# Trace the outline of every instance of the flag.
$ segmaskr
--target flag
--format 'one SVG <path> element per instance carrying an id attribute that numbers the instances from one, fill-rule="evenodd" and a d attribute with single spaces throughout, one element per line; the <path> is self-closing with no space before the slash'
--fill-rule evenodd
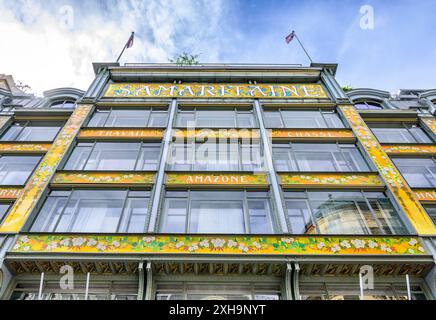
<path id="1" fill-rule="evenodd" d="M 126 44 L 126 48 L 129 48 L 133 46 L 134 40 L 134 33 L 133 31 L 129 39 Z"/>
<path id="2" fill-rule="evenodd" d="M 286 36 L 285 40 L 288 45 L 294 38 L 295 36 L 295 31 L 293 31 L 287 36 Z"/>

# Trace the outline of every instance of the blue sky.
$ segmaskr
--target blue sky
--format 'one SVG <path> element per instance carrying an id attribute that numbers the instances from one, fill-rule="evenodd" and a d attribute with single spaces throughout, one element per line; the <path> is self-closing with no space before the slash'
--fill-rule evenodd
<path id="1" fill-rule="evenodd" d="M 134 47 L 126 51 L 121 62 L 165 62 L 183 51 L 200 54 L 200 62 L 284 63 L 309 64 L 308 60 L 296 41 L 286 46 L 284 37 L 294 28 L 315 62 L 333 62 L 339 64 L 337 78 L 340 84 L 356 87 L 369 87 L 392 91 L 402 88 L 436 88 L 436 18 L 436 0 L 409 1 L 403 0 L 364 0 L 288 0 L 192 0 L 99 1 L 95 0 L 0 0 L 0 27 L 2 31 L 0 73 L 12 74 L 15 78 L 30 85 L 36 93 L 56 87 L 71 86 L 86 89 L 93 79 L 92 62 L 115 60 L 131 31 L 137 32 Z M 362 16 L 359 10 L 364 5 L 370 5 L 374 11 L 374 28 L 370 30 L 359 27 Z"/>

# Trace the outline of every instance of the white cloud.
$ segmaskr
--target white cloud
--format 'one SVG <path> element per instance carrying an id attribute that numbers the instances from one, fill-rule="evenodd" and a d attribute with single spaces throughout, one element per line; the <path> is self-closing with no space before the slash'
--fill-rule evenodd
<path id="1" fill-rule="evenodd" d="M 204 62 L 218 60 L 223 40 L 219 36 L 227 26 L 219 24 L 226 13 L 220 1 L 195 0 L 191 1 L 160 1 L 156 0 L 142 1 L 137 0 L 92 2 L 84 1 L 73 1 L 69 4 L 74 10 L 74 24 L 72 30 L 64 29 L 62 22 L 65 17 L 58 11 L 65 4 L 53 1 L 16 1 L 0 0 L 0 30 L 4 30 L 0 44 L 0 72 L 13 75 L 15 79 L 30 85 L 35 93 L 41 94 L 45 90 L 59 87 L 70 86 L 86 90 L 94 77 L 91 62 L 114 61 L 128 38 L 131 31 L 136 31 L 135 45 L 126 51 L 121 62 L 166 62 L 180 52 L 185 50 L 194 53 L 202 53 L 201 58 Z"/>

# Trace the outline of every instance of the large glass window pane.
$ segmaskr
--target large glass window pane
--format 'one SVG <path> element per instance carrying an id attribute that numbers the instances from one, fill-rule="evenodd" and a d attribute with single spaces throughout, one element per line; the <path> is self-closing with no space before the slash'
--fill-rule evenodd
<path id="1" fill-rule="evenodd" d="M 156 170 L 157 168 L 158 163 L 160 154 L 160 145 L 156 145 L 150 146 L 143 145 L 140 152 L 139 159 L 136 166 L 136 170 Z"/>
<path id="2" fill-rule="evenodd" d="M 89 158 L 90 153 L 92 149 L 93 144 L 91 143 L 79 143 L 74 149 L 66 164 L 65 165 L 64 169 L 67 170 L 82 170 L 86 163 Z"/>
<path id="3" fill-rule="evenodd" d="M 263 115 L 264 115 L 265 127 L 268 128 L 283 128 L 284 126 L 283 122 L 282 121 L 281 116 L 279 111 L 265 111 Z"/>
<path id="4" fill-rule="evenodd" d="M 282 111 L 283 119 L 285 123 L 285 127 L 290 128 L 326 128 L 327 125 L 319 111 Z"/>
<path id="5" fill-rule="evenodd" d="M 275 166 L 277 171 L 296 171 L 298 170 L 295 162 L 291 155 L 291 151 L 287 148 L 277 147 L 273 147 L 273 157 Z"/>
<path id="6" fill-rule="evenodd" d="M 1 140 L 4 141 L 53 141 L 56 136 L 60 130 L 62 125 L 61 123 L 34 122 L 29 122 L 27 123 L 14 123 L 2 137 Z"/>
<path id="7" fill-rule="evenodd" d="M 411 187 L 421 188 L 432 187 L 436 187 L 436 163 L 433 159 L 421 158 L 394 158 L 393 160 L 403 176 Z"/>
<path id="8" fill-rule="evenodd" d="M 248 207 L 250 223 L 250 233 L 255 234 L 269 234 L 273 232 L 270 217 L 271 217 L 269 207 L 269 202 L 265 199 L 257 199 L 259 200 L 250 199 L 248 202 Z"/>
<path id="9" fill-rule="evenodd" d="M 371 130 L 380 142 L 381 143 L 412 143 L 416 142 L 416 141 L 410 132 L 405 128 L 372 128 Z"/>
<path id="10" fill-rule="evenodd" d="M 121 224 L 119 232 L 137 233 L 141 233 L 145 231 L 145 225 L 146 221 L 147 213 L 148 202 L 149 198 L 135 198 L 131 199 L 128 199 L 123 213 L 123 220 L 124 220 Z"/>
<path id="11" fill-rule="evenodd" d="M 150 116 L 148 127 L 166 127 L 168 119 L 168 113 L 165 111 L 153 111 Z"/>
<path id="12" fill-rule="evenodd" d="M 291 225 L 291 230 L 293 234 L 311 234 L 316 233 L 316 229 L 312 221 L 310 214 L 309 208 L 307 202 L 304 200 L 287 200 L 286 205 L 288 217 Z"/>
<path id="13" fill-rule="evenodd" d="M 138 156 L 140 144 L 138 143 L 97 143 L 85 167 L 85 170 L 134 170 L 135 166 Z"/>
<path id="14" fill-rule="evenodd" d="M 344 128 L 344 125 L 339 116 L 337 113 L 332 113 L 334 112 L 328 113 L 327 112 L 323 114 L 328 127 L 329 128 Z"/>
<path id="15" fill-rule="evenodd" d="M 253 113 L 249 112 L 237 112 L 237 124 L 238 128 L 254 128 L 255 126 Z"/>
<path id="16" fill-rule="evenodd" d="M 425 206 L 424 207 L 429 216 L 432 220 L 435 225 L 436 225 L 436 206 L 427 205 Z"/>
<path id="17" fill-rule="evenodd" d="M 10 204 L 6 203 L 0 203 L 0 224 L 2 223 L 5 218 L 8 211 L 10 207 Z"/>
<path id="18" fill-rule="evenodd" d="M 388 199 L 368 199 L 369 202 L 372 208 L 375 213 L 377 220 L 380 224 L 385 234 L 406 234 L 407 231 L 399 217 L 396 211 L 393 207 L 391 203 Z"/>
<path id="19" fill-rule="evenodd" d="M 407 125 L 408 128 L 411 133 L 414 137 L 417 143 L 431 143 L 432 141 L 426 133 L 417 125 Z"/>
<path id="20" fill-rule="evenodd" d="M 2 156 L 0 159 L 0 185 L 21 185 L 25 184 L 27 180 L 37 165 L 41 158 L 40 156 Z"/>
<path id="21" fill-rule="evenodd" d="M 67 203 L 68 195 L 60 196 L 54 196 L 52 192 L 45 202 L 32 226 L 31 231 L 40 232 L 50 232 L 54 231 L 58 222 L 59 218 Z"/>
<path id="22" fill-rule="evenodd" d="M 1 141 L 14 141 L 22 130 L 23 130 L 23 125 L 19 123 L 14 123 L 3 135 L 1 138 Z"/>
<path id="23" fill-rule="evenodd" d="M 97 109 L 93 115 L 89 123 L 88 124 L 89 127 L 103 127 L 104 125 L 105 124 L 110 112 L 110 110 L 103 110 Z"/>
<path id="24" fill-rule="evenodd" d="M 186 232 L 186 214 L 188 205 L 186 199 L 166 199 L 164 204 L 163 217 L 162 231 L 168 233 L 181 233 Z"/>
<path id="25" fill-rule="evenodd" d="M 234 110 L 221 110 L 217 111 L 205 110 L 196 110 L 197 115 L 196 126 L 208 128 L 209 127 L 223 127 L 221 128 L 230 127 L 236 127 L 236 115 Z"/>
<path id="26" fill-rule="evenodd" d="M 245 227 L 242 201 L 191 201 L 191 219 L 189 228 L 189 232 L 194 233 L 245 233 Z"/>
<path id="27" fill-rule="evenodd" d="M 179 111 L 176 120 L 176 126 L 185 128 L 189 126 L 197 126 L 195 123 L 195 111 Z"/>
<path id="28" fill-rule="evenodd" d="M 140 110 L 142 109 L 134 110 L 127 110 L 113 109 L 110 113 L 105 125 L 107 127 L 143 127 L 147 126 L 148 118 L 149 118 L 150 110 Z"/>

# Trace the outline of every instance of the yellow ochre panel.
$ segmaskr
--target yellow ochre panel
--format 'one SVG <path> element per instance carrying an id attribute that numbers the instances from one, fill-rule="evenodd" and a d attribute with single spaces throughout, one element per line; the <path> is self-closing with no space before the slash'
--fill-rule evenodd
<path id="1" fill-rule="evenodd" d="M 323 173 L 279 173 L 280 182 L 283 187 L 295 187 L 299 188 L 306 187 L 318 187 L 316 188 L 325 187 L 342 188 L 359 187 L 384 187 L 384 184 L 377 174 L 355 173 L 350 174 L 336 173 L 327 174 Z"/>
<path id="2" fill-rule="evenodd" d="M 417 232 L 421 235 L 436 235 L 436 228 L 419 202 L 413 191 L 409 187 L 382 147 L 377 140 L 354 107 L 350 105 L 343 105 L 339 107 L 352 128 L 355 134 L 373 161 L 381 175 L 394 195 Z"/>
<path id="3" fill-rule="evenodd" d="M 78 133 L 82 124 L 92 109 L 92 105 L 81 105 L 79 104 L 55 140 L 52 146 L 36 169 L 23 190 L 21 195 L 13 205 L 10 212 L 0 228 L 0 232 L 19 232 L 37 203 L 48 184 L 62 158 Z"/>

